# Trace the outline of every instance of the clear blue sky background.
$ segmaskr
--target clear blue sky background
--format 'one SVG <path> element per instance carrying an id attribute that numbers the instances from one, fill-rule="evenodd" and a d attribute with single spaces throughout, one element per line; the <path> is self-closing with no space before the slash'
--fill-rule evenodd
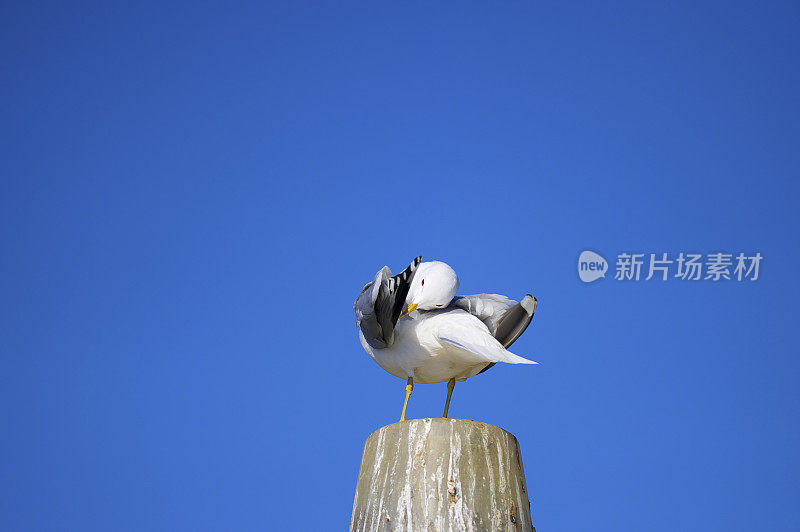
<path id="1" fill-rule="evenodd" d="M 0 528 L 10 530 L 343 530 L 349 520 L 362 443 L 372 431 L 399 418 L 404 384 L 372 363 L 357 341 L 351 302 L 384 263 L 397 271 L 417 255 L 449 262 L 460 274 L 462 293 L 536 294 L 540 303 L 534 323 L 514 348 L 542 365 L 500 367 L 456 387 L 451 414 L 502 426 L 520 439 L 537 530 L 797 530 L 800 526 L 800 362 L 797 343 L 800 12 L 794 3 L 551 5 L 530 2 L 401 4 L 285 3 L 87 6 L 19 2 L 0 9 L 0 163 L 2 186 L 0 197 Z M 579 282 L 576 257 L 586 247 L 612 258 L 619 252 L 760 252 L 765 256 L 758 282 Z M 444 384 L 417 386 L 409 408 L 411 418 L 441 415 Z"/>

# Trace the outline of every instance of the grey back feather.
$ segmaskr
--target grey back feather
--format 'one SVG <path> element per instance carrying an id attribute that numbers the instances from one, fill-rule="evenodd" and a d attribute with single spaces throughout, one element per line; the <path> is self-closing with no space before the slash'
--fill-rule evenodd
<path id="1" fill-rule="evenodd" d="M 372 282 L 366 285 L 354 303 L 354 310 L 357 320 L 357 324 L 361 329 L 367 342 L 371 347 L 379 349 L 389 347 L 394 343 L 394 327 L 403 311 L 406 298 L 415 272 L 421 261 L 421 257 L 417 257 L 405 270 L 396 276 L 392 276 L 389 268 L 385 266 L 376 275 Z"/>
<path id="2" fill-rule="evenodd" d="M 478 294 L 474 295 L 456 297 L 451 304 L 468 312 L 479 318 L 486 325 L 493 336 L 507 349 L 525 330 L 531 322 L 536 308 L 537 301 L 535 297 L 529 294 L 519 303 L 504 296 L 495 294 Z M 480 373 L 492 367 L 494 363 L 486 366 Z"/>
<path id="3" fill-rule="evenodd" d="M 484 322 L 496 339 L 507 348 L 520 336 L 531 322 L 536 306 L 536 299 L 529 294 L 519 303 L 504 296 L 496 294 L 474 294 L 476 295 L 460 296 L 455 298 L 451 305 L 462 309 L 472 314 Z"/>
<path id="4" fill-rule="evenodd" d="M 519 303 L 505 296 L 496 294 L 473 294 L 475 295 L 459 296 L 454 299 L 451 305 L 462 309 L 472 314 L 481 320 L 489 329 L 493 336 L 496 332 L 499 321 L 508 310 Z"/>

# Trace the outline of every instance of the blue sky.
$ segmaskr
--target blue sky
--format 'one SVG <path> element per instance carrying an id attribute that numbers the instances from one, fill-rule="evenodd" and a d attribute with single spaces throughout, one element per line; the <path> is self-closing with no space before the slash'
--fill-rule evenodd
<path id="1" fill-rule="evenodd" d="M 358 344 L 351 302 L 383 264 L 399 272 L 415 255 L 446 261 L 459 273 L 462 293 L 490 292 L 539 298 L 537 317 L 513 350 L 541 366 L 501 366 L 455 387 L 450 415 L 501 425 L 520 439 L 537 530 L 795 530 L 799 529 L 800 361 L 795 343 L 798 251 L 799 9 L 791 3 L 552 5 L 528 2 L 493 4 L 193 3 L 185 5 L 141 2 L 131 6 L 5 3 L 0 20 L 0 169 L 0 379 L 0 478 L 0 527 L 8 530 L 341 530 L 348 524 L 362 446 L 370 432 L 399 418 L 404 383 L 373 363 Z M 760 252 L 764 259 L 757 282 L 579 282 L 575 260 L 585 248 L 613 260 L 620 252 Z M 409 417 L 440 416 L 445 394 L 443 385 L 418 385 L 409 405 Z"/>

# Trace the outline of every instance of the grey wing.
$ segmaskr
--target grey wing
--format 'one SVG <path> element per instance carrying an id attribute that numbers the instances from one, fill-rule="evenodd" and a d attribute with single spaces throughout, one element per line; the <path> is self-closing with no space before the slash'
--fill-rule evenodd
<path id="1" fill-rule="evenodd" d="M 521 336 L 531 322 L 538 302 L 534 296 L 527 294 L 519 303 L 504 296 L 495 294 L 477 294 L 466 296 L 460 296 L 454 299 L 452 305 L 463 309 L 481 319 L 487 326 L 494 337 L 507 349 L 515 340 Z M 482 373 L 492 367 L 495 363 L 491 363 L 478 373 Z"/>
<path id="2" fill-rule="evenodd" d="M 382 268 L 376 275 L 373 281 L 365 286 L 353 305 L 357 320 L 357 324 L 361 329 L 368 344 L 374 348 L 385 348 L 391 346 L 394 340 L 394 326 L 402 312 L 414 273 L 421 261 L 421 257 L 417 257 L 405 270 L 396 276 L 392 276 L 388 267 Z"/>
<path id="3" fill-rule="evenodd" d="M 538 301 L 532 295 L 528 294 L 519 303 L 504 296 L 495 294 L 477 294 L 466 296 L 460 296 L 454 299 L 452 305 L 467 311 L 477 317 L 486 324 L 490 331 L 497 340 L 507 348 L 523 333 L 531 321 Z"/>
<path id="4" fill-rule="evenodd" d="M 375 311 L 375 305 L 381 284 L 382 284 L 390 277 L 391 273 L 388 267 L 383 267 L 376 275 L 373 281 L 369 283 L 363 288 L 361 293 L 355 301 L 353 310 L 356 316 L 356 322 L 358 327 L 360 327 L 369 345 L 375 348 L 382 348 L 387 347 L 385 339 Z"/>

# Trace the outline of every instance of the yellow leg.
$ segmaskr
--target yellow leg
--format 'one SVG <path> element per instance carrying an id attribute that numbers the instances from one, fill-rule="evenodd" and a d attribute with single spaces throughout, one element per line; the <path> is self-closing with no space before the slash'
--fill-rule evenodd
<path id="1" fill-rule="evenodd" d="M 453 378 L 448 381 L 447 388 L 447 396 L 444 411 L 443 417 L 446 418 L 448 417 L 448 413 L 451 397 L 454 387 L 455 383 L 455 379 Z"/>
<path id="2" fill-rule="evenodd" d="M 405 399 L 401 415 L 400 421 L 404 421 L 405 419 L 406 410 L 409 398 L 413 390 L 413 378 L 409 377 L 407 381 Z"/>

